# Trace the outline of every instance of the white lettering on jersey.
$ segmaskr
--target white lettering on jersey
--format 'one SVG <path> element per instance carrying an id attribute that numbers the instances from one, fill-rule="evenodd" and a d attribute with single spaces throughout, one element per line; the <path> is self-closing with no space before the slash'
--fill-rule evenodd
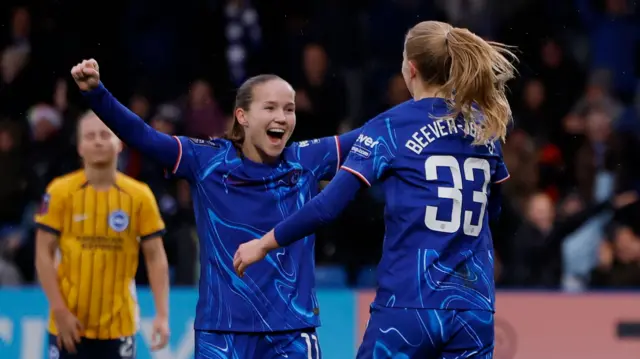
<path id="1" fill-rule="evenodd" d="M 374 148 L 379 142 L 368 136 L 361 134 L 360 134 L 356 141 L 356 144 L 366 146 L 364 147 Z"/>
<path id="2" fill-rule="evenodd" d="M 361 157 L 365 158 L 369 158 L 371 154 L 371 150 L 380 142 L 375 140 L 371 137 L 361 134 L 360 134 L 355 143 L 351 148 L 350 152 Z"/>
<path id="3" fill-rule="evenodd" d="M 410 139 L 405 144 L 406 148 L 419 155 L 429 144 L 438 139 L 453 134 L 457 134 L 460 130 L 466 135 L 476 138 L 479 132 L 477 124 L 470 122 L 460 123 L 451 118 L 437 120 L 420 128 L 420 129 L 412 134 Z M 495 143 L 492 141 L 487 141 L 486 145 L 488 150 L 492 155 L 495 151 Z"/>
<path id="4" fill-rule="evenodd" d="M 405 143 L 405 147 L 417 154 L 419 154 L 431 143 L 437 139 L 452 134 L 456 134 L 460 130 L 464 130 L 462 123 L 456 123 L 453 118 L 447 118 L 445 119 L 439 119 L 422 127 L 417 131 L 413 133 L 410 139 Z"/>

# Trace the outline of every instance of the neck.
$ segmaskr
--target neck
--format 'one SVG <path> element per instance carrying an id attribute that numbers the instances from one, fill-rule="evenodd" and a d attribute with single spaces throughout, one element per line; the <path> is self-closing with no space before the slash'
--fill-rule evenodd
<path id="1" fill-rule="evenodd" d="M 426 84 L 421 81 L 414 81 L 414 84 L 412 84 L 412 89 L 411 93 L 413 94 L 413 99 L 416 101 L 421 100 L 425 98 L 445 98 L 441 92 L 441 87 L 432 85 Z"/>
<path id="2" fill-rule="evenodd" d="M 114 166 L 97 167 L 87 166 L 84 167 L 85 176 L 89 184 L 91 184 L 94 188 L 99 189 L 107 189 L 115 184 L 116 172 L 115 164 Z"/>
<path id="3" fill-rule="evenodd" d="M 250 144 L 245 140 L 242 146 L 242 153 L 245 157 L 254 162 L 258 163 L 271 164 L 276 162 L 278 158 L 271 157 L 261 152 L 254 146 Z"/>

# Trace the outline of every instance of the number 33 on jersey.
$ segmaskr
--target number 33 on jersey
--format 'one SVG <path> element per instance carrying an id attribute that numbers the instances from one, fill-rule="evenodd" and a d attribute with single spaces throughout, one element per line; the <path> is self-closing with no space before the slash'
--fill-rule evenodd
<path id="1" fill-rule="evenodd" d="M 385 250 L 379 269 L 395 274 L 382 279 L 376 302 L 388 306 L 390 302 L 399 307 L 455 309 L 478 309 L 493 310 L 493 273 L 492 240 L 488 225 L 487 209 L 492 184 L 506 180 L 509 176 L 502 159 L 500 143 L 494 142 L 483 145 L 472 145 L 479 127 L 460 118 L 446 117 L 449 110 L 443 99 L 426 99 L 418 101 L 409 101 L 394 108 L 372 120 L 365 126 L 343 167 L 369 185 L 377 181 L 384 187 L 387 230 L 384 244 Z M 411 292 L 401 289 L 415 287 L 415 292 Z M 476 262 L 476 267 L 466 264 Z"/>

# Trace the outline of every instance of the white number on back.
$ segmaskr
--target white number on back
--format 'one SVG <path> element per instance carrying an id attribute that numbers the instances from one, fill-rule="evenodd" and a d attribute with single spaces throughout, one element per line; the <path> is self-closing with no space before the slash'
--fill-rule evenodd
<path id="1" fill-rule="evenodd" d="M 461 221 L 464 220 L 463 225 L 463 231 L 465 235 L 474 236 L 478 236 L 481 232 L 487 201 L 487 189 L 490 179 L 490 165 L 487 160 L 478 158 L 467 158 L 463 164 L 462 173 L 458 160 L 452 156 L 437 155 L 429 157 L 425 162 L 425 174 L 427 181 L 434 181 L 438 179 L 437 170 L 438 167 L 446 167 L 451 171 L 453 182 L 453 187 L 438 187 L 438 197 L 444 199 L 449 199 L 453 202 L 451 217 L 449 221 L 437 219 L 438 208 L 434 206 L 426 206 L 425 220 L 425 224 L 430 230 L 447 233 L 455 233 L 460 229 Z M 474 170 L 478 170 L 482 171 L 484 176 L 481 191 L 473 191 L 473 202 L 481 204 L 481 210 L 477 226 L 471 223 L 473 215 L 472 211 L 465 211 L 464 215 L 464 219 L 462 218 L 463 198 L 462 192 L 463 186 L 463 180 L 469 182 L 475 182 L 475 177 Z"/>
<path id="2" fill-rule="evenodd" d="M 305 340 L 307 348 L 307 355 L 308 359 L 314 359 L 314 358 L 318 359 L 320 358 L 320 354 L 318 340 L 316 334 L 301 333 L 301 337 Z M 313 354 L 313 349 L 314 347 L 316 355 L 314 356 Z M 313 348 L 312 347 L 312 341 L 313 343 Z"/>

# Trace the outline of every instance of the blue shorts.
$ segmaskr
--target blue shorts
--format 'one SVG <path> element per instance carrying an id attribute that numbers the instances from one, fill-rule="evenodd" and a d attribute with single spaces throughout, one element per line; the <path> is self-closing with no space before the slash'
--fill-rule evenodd
<path id="1" fill-rule="evenodd" d="M 135 341 L 135 337 L 133 336 L 107 340 L 99 339 L 90 339 L 82 338 L 80 343 L 76 344 L 76 353 L 72 354 L 57 346 L 57 336 L 49 334 L 48 340 L 49 344 L 48 351 L 48 359 L 135 359 L 136 355 Z"/>
<path id="2" fill-rule="evenodd" d="M 405 359 L 418 358 L 422 359 L 439 358 L 445 359 L 464 358 L 489 359 L 493 358 L 494 341 L 494 318 L 493 312 L 469 310 L 465 311 L 457 310 L 411 309 L 391 308 L 372 306 L 370 319 L 365 332 L 364 338 L 357 355 L 357 359 Z"/>
<path id="3" fill-rule="evenodd" d="M 268 359 L 281 357 L 291 359 L 321 359 L 321 353 L 315 327 L 306 330 L 266 333 L 239 333 L 195 330 L 195 359 Z"/>

